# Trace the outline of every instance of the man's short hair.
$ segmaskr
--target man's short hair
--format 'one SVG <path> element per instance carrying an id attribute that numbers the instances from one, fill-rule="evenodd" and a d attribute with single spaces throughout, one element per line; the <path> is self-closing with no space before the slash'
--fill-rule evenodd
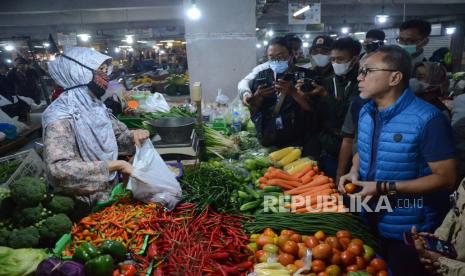
<path id="1" fill-rule="evenodd" d="M 399 28 L 400 32 L 401 31 L 408 29 L 416 29 L 420 35 L 424 38 L 428 37 L 430 35 L 431 31 L 431 23 L 428 22 L 424 20 L 418 19 L 414 19 L 412 20 L 406 21 L 401 24 Z"/>
<path id="2" fill-rule="evenodd" d="M 15 63 L 22 64 L 28 64 L 28 61 L 24 58 L 20 56 L 14 59 Z"/>
<path id="3" fill-rule="evenodd" d="M 297 35 L 293 34 L 286 34 L 288 35 L 284 36 L 284 39 L 288 41 L 288 42 L 292 49 L 292 43 L 294 42 L 298 43 L 299 47 L 302 47 L 303 42 L 302 41 Z"/>
<path id="4" fill-rule="evenodd" d="M 293 53 L 292 52 L 291 44 L 290 44 L 288 40 L 287 40 L 283 37 L 276 37 L 272 39 L 271 39 L 268 44 L 267 49 L 272 45 L 279 45 L 287 49 L 289 54 Z"/>
<path id="5" fill-rule="evenodd" d="M 401 72 L 403 77 L 402 82 L 406 88 L 409 86 L 409 80 L 411 76 L 412 72 L 412 62 L 409 53 L 402 48 L 396 45 L 386 45 L 388 46 L 383 46 L 377 49 L 374 53 L 381 53 L 384 55 L 381 61 L 389 66 L 389 69 L 397 70 Z"/>
<path id="6" fill-rule="evenodd" d="M 345 37 L 339 39 L 334 42 L 333 46 L 333 50 L 336 50 L 347 51 L 353 56 L 359 56 L 362 48 L 362 46 L 360 42 L 349 37 Z"/>
<path id="7" fill-rule="evenodd" d="M 373 30 L 369 30 L 366 34 L 366 39 L 371 38 L 375 40 L 385 41 L 385 35 L 384 31 L 377 29 L 371 29 Z"/>

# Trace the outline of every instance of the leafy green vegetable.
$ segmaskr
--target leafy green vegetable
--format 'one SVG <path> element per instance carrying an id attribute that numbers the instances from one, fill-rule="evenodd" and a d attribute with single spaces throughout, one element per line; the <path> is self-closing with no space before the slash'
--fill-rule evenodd
<path id="1" fill-rule="evenodd" d="M 13 217 L 13 221 L 18 225 L 24 227 L 29 226 L 40 221 L 43 218 L 42 215 L 43 208 L 41 204 L 37 205 L 39 206 L 34 207 L 30 207 L 22 209 L 14 213 Z"/>
<path id="2" fill-rule="evenodd" d="M 62 213 L 70 215 L 73 211 L 75 206 L 74 201 L 72 198 L 64 196 L 56 195 L 50 200 L 51 201 L 47 204 L 47 208 L 55 214 Z"/>
<path id="3" fill-rule="evenodd" d="M 25 248 L 36 247 L 39 243 L 39 231 L 34 226 L 30 226 L 25 228 L 20 229 L 16 229 L 11 232 L 9 236 L 9 246 L 13 248 Z"/>
<path id="4" fill-rule="evenodd" d="M 21 164 L 21 160 L 12 160 L 14 161 L 10 161 L 0 164 L 0 184 L 6 182 L 9 178 L 16 170 L 20 165 Z"/>
<path id="5" fill-rule="evenodd" d="M 64 214 L 58 214 L 44 220 L 42 224 L 39 229 L 41 239 L 50 240 L 56 241 L 64 234 L 69 232 L 71 230 L 72 224 L 71 220 Z"/>
<path id="6" fill-rule="evenodd" d="M 20 207 L 32 207 L 36 206 L 44 199 L 46 192 L 46 186 L 44 182 L 39 179 L 31 177 L 24 177 L 10 185 L 11 197 Z"/>
<path id="7" fill-rule="evenodd" d="M 40 262 L 47 258 L 47 254 L 44 250 L 40 249 L 22 248 L 24 249 L 13 249 L 6 247 L 0 247 L 0 276 L 16 276 L 29 275 L 33 273 L 36 269 Z"/>

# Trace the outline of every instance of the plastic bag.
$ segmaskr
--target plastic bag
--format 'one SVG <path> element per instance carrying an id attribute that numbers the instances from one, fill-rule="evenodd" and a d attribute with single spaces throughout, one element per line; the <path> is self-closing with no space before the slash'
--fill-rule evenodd
<path id="1" fill-rule="evenodd" d="M 12 118 L 10 117 L 0 109 L 0 122 L 5 123 L 7 123 L 16 126 L 17 134 L 19 134 L 29 129 L 29 127 L 23 123 L 18 121 L 17 118 L 18 117 Z"/>
<path id="2" fill-rule="evenodd" d="M 169 112 L 170 108 L 163 95 L 157 92 L 153 93 L 155 94 L 149 96 L 146 100 L 145 103 L 144 108 L 146 112 Z"/>
<path id="3" fill-rule="evenodd" d="M 135 199 L 145 202 L 159 203 L 171 210 L 175 208 L 176 204 L 181 200 L 182 190 L 179 183 L 176 179 L 176 175 L 171 171 L 157 152 L 148 138 L 139 149 L 137 147 L 133 165 L 134 170 L 129 180 L 127 188 L 131 190 Z"/>

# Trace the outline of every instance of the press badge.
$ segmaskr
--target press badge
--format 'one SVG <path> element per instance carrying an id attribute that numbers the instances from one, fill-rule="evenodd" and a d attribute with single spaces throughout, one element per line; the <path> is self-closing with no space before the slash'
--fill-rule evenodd
<path id="1" fill-rule="evenodd" d="M 276 129 L 280 130 L 283 129 L 283 122 L 281 116 L 280 116 L 275 119 Z"/>

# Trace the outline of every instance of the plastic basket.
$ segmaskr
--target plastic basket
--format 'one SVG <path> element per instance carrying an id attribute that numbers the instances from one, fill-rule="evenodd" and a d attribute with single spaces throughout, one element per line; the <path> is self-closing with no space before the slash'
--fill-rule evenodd
<path id="1" fill-rule="evenodd" d="M 17 168 L 11 175 L 6 182 L 0 183 L 0 187 L 9 188 L 10 185 L 18 180 L 23 177 L 28 176 L 33 177 L 37 177 L 41 176 L 44 170 L 44 164 L 42 160 L 39 156 L 33 149 L 21 152 L 8 156 L 0 158 L 0 165 L 3 165 L 14 162 L 20 162 L 20 164 Z"/>

